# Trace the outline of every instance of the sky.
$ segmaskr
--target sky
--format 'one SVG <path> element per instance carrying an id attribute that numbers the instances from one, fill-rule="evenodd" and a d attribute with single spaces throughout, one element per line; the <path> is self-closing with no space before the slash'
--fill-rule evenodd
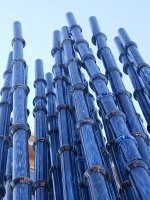
<path id="1" fill-rule="evenodd" d="M 0 88 L 2 87 L 3 83 L 2 75 L 6 67 L 9 50 L 10 51 L 12 50 L 11 41 L 13 37 L 13 21 L 20 21 L 22 25 L 23 36 L 26 41 L 26 46 L 24 49 L 24 57 L 29 67 L 29 75 L 28 79 L 30 90 L 28 101 L 28 106 L 30 110 L 29 123 L 33 132 L 34 128 L 34 121 L 32 115 L 33 106 L 32 105 L 32 101 L 35 93 L 33 85 L 34 77 L 35 60 L 39 58 L 43 60 L 44 68 L 45 73 L 50 72 L 54 63 L 51 52 L 53 41 L 53 31 L 62 29 L 60 27 L 67 25 L 66 14 L 68 12 L 73 12 L 77 21 L 81 26 L 83 30 L 83 36 L 90 44 L 90 45 L 96 54 L 96 47 L 91 42 L 92 33 L 90 28 L 89 21 L 88 22 L 90 16 L 96 16 L 99 22 L 102 31 L 107 35 L 108 41 L 107 43 L 115 57 L 118 66 L 122 71 L 122 66 L 118 60 L 118 52 L 114 42 L 114 38 L 117 34 L 117 30 L 121 27 L 125 28 L 133 40 L 138 44 L 139 50 L 146 62 L 150 64 L 150 23 L 150 0 L 128 0 L 124 1 L 120 0 L 68 0 L 6 0 L 0 0 L 0 73 Z M 126 89 L 132 92 L 133 90 L 129 80 L 128 76 L 124 75 L 123 78 Z M 102 71 L 104 72 L 104 68 L 100 60 L 97 59 L 97 63 Z M 141 113 L 137 103 L 135 103 L 137 111 Z"/>

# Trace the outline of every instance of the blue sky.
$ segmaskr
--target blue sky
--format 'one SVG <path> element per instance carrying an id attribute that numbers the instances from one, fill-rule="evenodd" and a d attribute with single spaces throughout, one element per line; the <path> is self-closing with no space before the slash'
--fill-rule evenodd
<path id="1" fill-rule="evenodd" d="M 119 67 L 122 68 L 121 64 L 118 61 L 118 53 L 115 45 L 113 39 L 117 34 L 118 28 L 123 27 L 127 30 L 131 37 L 138 45 L 141 53 L 147 63 L 150 63 L 150 29 L 149 25 L 150 19 L 150 0 L 128 0 L 124 1 L 114 0 L 73 0 L 75 1 L 67 0 L 23 0 L 0 0 L 0 66 L 1 70 L 0 77 L 0 86 L 1 88 L 3 83 L 2 78 L 2 74 L 5 69 L 7 61 L 8 53 L 12 50 L 11 43 L 13 36 L 13 32 L 12 25 L 15 20 L 22 22 L 23 35 L 27 44 L 24 50 L 24 57 L 29 67 L 29 86 L 31 90 L 29 97 L 29 107 L 32 112 L 32 100 L 34 96 L 33 79 L 34 81 L 34 63 L 37 58 L 41 58 L 43 60 L 45 72 L 51 71 L 51 67 L 53 64 L 53 59 L 50 53 L 52 46 L 52 39 L 53 31 L 57 29 L 61 29 L 62 26 L 67 25 L 67 21 L 65 15 L 68 11 L 72 11 L 76 17 L 77 21 L 82 27 L 84 36 L 90 43 L 90 45 L 96 52 L 96 48 L 90 42 L 92 34 L 90 28 L 88 20 L 91 15 L 95 15 L 99 22 L 101 29 L 108 37 L 108 45 L 111 49 L 115 57 Z M 128 90 L 133 91 L 128 78 L 128 77 L 124 75 L 124 82 Z M 31 128 L 33 131 L 32 113 L 31 111 L 30 121 Z M 103 71 L 103 67 L 100 61 L 97 60 L 102 71 Z M 136 106 L 139 112 L 138 104 Z"/>

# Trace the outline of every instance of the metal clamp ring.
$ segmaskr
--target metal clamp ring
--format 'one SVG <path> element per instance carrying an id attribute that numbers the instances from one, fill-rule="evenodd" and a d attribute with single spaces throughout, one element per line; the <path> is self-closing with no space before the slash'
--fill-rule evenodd
<path id="1" fill-rule="evenodd" d="M 142 69 L 142 68 L 146 67 L 147 69 L 148 67 L 150 71 L 150 66 L 148 64 L 144 63 L 141 64 L 140 63 L 137 67 L 137 72 L 139 76 L 141 76 L 140 73 Z"/>
<path id="2" fill-rule="evenodd" d="M 16 185 L 21 183 L 22 184 L 26 184 L 31 186 L 32 188 L 33 183 L 31 179 L 25 176 L 22 176 L 15 178 L 10 184 L 12 191 Z"/>
<path id="3" fill-rule="evenodd" d="M 121 144 L 125 141 L 127 141 L 131 140 L 135 142 L 136 144 L 136 141 L 133 136 L 129 135 L 123 135 L 119 136 L 119 137 L 115 139 L 115 147 L 118 152 L 119 150 L 119 148 Z"/>
<path id="4" fill-rule="evenodd" d="M 89 118 L 82 118 L 79 122 L 78 120 L 77 126 L 76 126 L 78 131 L 80 131 L 80 128 L 85 125 L 90 125 L 95 128 L 96 128 L 95 125 L 95 123 L 93 119 Z"/>
<path id="5" fill-rule="evenodd" d="M 126 51 L 128 52 L 128 48 L 132 46 L 136 47 L 137 49 L 137 44 L 135 42 L 131 41 L 130 41 L 126 43 L 125 46 Z"/>
<path id="6" fill-rule="evenodd" d="M 101 32 L 99 32 L 92 36 L 92 40 L 91 38 L 93 44 L 96 45 L 97 38 L 101 36 L 105 38 L 106 42 L 107 40 L 107 38 L 105 34 Z"/>
<path id="7" fill-rule="evenodd" d="M 133 95 L 136 101 L 137 99 L 139 98 L 137 98 L 139 93 L 143 93 L 147 95 L 148 95 L 148 92 L 146 88 L 144 87 L 140 87 L 142 88 L 136 88 L 134 91 Z"/>
<path id="8" fill-rule="evenodd" d="M 16 62 L 22 62 L 23 65 L 26 69 L 26 61 L 22 58 L 17 57 L 12 61 L 11 66 L 13 67 Z"/>
<path id="9" fill-rule="evenodd" d="M 44 143 L 48 145 L 49 147 L 49 142 L 47 138 L 39 138 L 41 139 L 36 139 L 33 144 L 33 149 L 35 152 L 35 145 L 37 145 L 39 143 Z"/>
<path id="10" fill-rule="evenodd" d="M 67 144 L 65 144 L 61 146 L 58 151 L 58 155 L 60 156 L 63 152 L 67 151 L 71 151 L 72 152 L 76 155 L 77 153 L 73 146 L 74 145 Z"/>
<path id="11" fill-rule="evenodd" d="M 56 98 L 56 94 L 53 92 L 48 92 L 46 93 L 46 97 L 47 97 L 51 95 L 55 96 Z"/>
<path id="12" fill-rule="evenodd" d="M 47 84 L 47 83 L 45 79 L 41 78 L 37 78 L 34 82 L 34 88 L 35 88 L 37 83 L 40 82 L 42 82 L 46 88 Z"/>
<path id="13" fill-rule="evenodd" d="M 56 114 L 58 114 L 61 110 L 65 109 L 70 111 L 71 113 L 73 111 L 71 106 L 70 106 L 67 104 L 61 104 L 57 106 L 56 110 Z"/>
<path id="14" fill-rule="evenodd" d="M 86 84 L 82 83 L 77 83 L 73 85 L 72 86 L 70 91 L 72 95 L 75 91 L 79 90 L 82 91 L 86 93 L 88 92 L 88 86 Z"/>
<path id="15" fill-rule="evenodd" d="M 65 64 L 61 63 L 57 63 L 55 64 L 54 64 L 52 68 L 52 72 L 54 73 L 55 67 L 59 67 L 63 68 L 66 73 L 66 68 Z"/>
<path id="16" fill-rule="evenodd" d="M 119 110 L 112 110 L 112 111 L 106 114 L 105 117 L 106 120 L 110 120 L 112 117 L 119 116 L 123 118 L 125 122 L 126 120 L 126 118 L 123 112 Z"/>
<path id="17" fill-rule="evenodd" d="M 134 62 L 129 61 L 128 63 L 127 61 L 127 63 L 123 65 L 123 72 L 127 75 L 128 75 L 128 71 L 129 67 L 133 67 L 135 65 Z"/>
<path id="18" fill-rule="evenodd" d="M 20 37 L 14 37 L 12 40 L 11 44 L 13 47 L 14 42 L 17 41 L 21 41 L 24 49 L 24 46 L 25 48 L 26 43 L 24 39 Z"/>
<path id="19" fill-rule="evenodd" d="M 91 175 L 94 173 L 99 173 L 103 175 L 106 179 L 108 181 L 112 180 L 111 179 L 111 175 L 110 174 L 104 166 L 96 165 L 94 166 L 89 169 L 85 171 L 84 176 L 87 180 L 90 176 Z"/>
<path id="20" fill-rule="evenodd" d="M 46 114 L 44 115 L 47 115 L 47 110 L 45 106 L 36 106 L 33 110 L 33 116 L 35 117 L 36 112 L 41 111 L 42 111 Z"/>
<path id="21" fill-rule="evenodd" d="M 82 32 L 82 30 L 81 26 L 77 25 L 79 24 L 75 24 L 69 27 L 70 32 L 72 32 L 72 29 L 77 28 Z"/>
<path id="22" fill-rule="evenodd" d="M 126 168 L 125 166 L 125 171 L 127 174 L 128 176 L 130 174 L 132 170 L 138 167 L 144 168 L 148 173 L 149 171 L 149 167 L 147 163 L 142 159 L 141 158 L 138 158 L 134 159 L 127 163 Z"/>
<path id="23" fill-rule="evenodd" d="M 3 77 L 4 79 L 7 74 L 12 74 L 12 69 L 8 69 L 6 70 L 5 70 L 3 74 Z"/>
<path id="24" fill-rule="evenodd" d="M 35 106 L 36 105 L 36 101 L 39 100 L 44 101 L 45 104 L 47 104 L 47 101 L 45 96 L 36 96 L 33 100 L 33 105 Z"/>
<path id="25" fill-rule="evenodd" d="M 11 89 L 10 94 L 13 95 L 14 91 L 19 88 L 22 89 L 24 89 L 26 93 L 26 96 L 29 94 L 30 90 L 28 86 L 23 84 L 18 84 L 14 85 Z"/>
<path id="26" fill-rule="evenodd" d="M 56 52 L 58 51 L 62 51 L 62 47 L 56 46 L 58 47 L 54 47 L 51 51 L 51 55 L 54 57 Z"/>
<path id="27" fill-rule="evenodd" d="M 106 76 L 108 77 L 112 71 L 114 71 L 118 72 L 121 77 L 122 77 L 122 74 L 118 67 L 109 67 L 106 71 Z"/>
<path id="28" fill-rule="evenodd" d="M 118 97 L 123 95 L 127 95 L 130 99 L 132 96 L 132 94 L 126 90 L 123 90 L 116 93 L 117 98 Z"/>
<path id="29" fill-rule="evenodd" d="M 23 124 L 12 124 L 10 127 L 9 132 L 10 130 L 10 134 L 12 137 L 15 133 L 16 132 L 19 130 L 25 130 L 28 134 L 28 138 L 29 138 L 31 134 L 29 125 L 25 123 Z"/>
<path id="30" fill-rule="evenodd" d="M 84 39 L 77 39 L 74 44 L 74 47 L 75 51 L 79 52 L 78 47 L 79 44 L 81 43 L 86 45 L 88 49 L 89 47 L 89 43 Z"/>

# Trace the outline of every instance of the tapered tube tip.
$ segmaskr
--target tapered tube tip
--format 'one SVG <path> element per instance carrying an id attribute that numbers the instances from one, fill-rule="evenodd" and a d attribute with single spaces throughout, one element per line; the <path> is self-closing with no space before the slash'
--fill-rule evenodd
<path id="1" fill-rule="evenodd" d="M 9 53 L 7 65 L 7 69 L 12 69 L 12 65 L 13 57 L 13 52 L 12 51 Z"/>
<path id="2" fill-rule="evenodd" d="M 69 25 L 72 26 L 77 24 L 74 16 L 72 12 L 68 12 L 66 15 Z"/>
<path id="3" fill-rule="evenodd" d="M 60 47 L 61 45 L 61 34 L 59 30 L 55 30 L 53 33 L 53 48 Z"/>
<path id="4" fill-rule="evenodd" d="M 65 27 L 62 27 L 61 31 L 62 29 L 62 38 L 63 40 L 67 38 L 69 38 L 70 34 L 69 36 L 69 31 L 67 26 L 63 26 Z"/>
<path id="5" fill-rule="evenodd" d="M 120 36 L 125 44 L 131 41 L 130 37 L 129 36 L 124 28 L 119 28 L 118 32 Z"/>
<path id="6" fill-rule="evenodd" d="M 53 84 L 53 77 L 52 73 L 46 73 L 46 77 L 47 87 L 47 92 L 53 92 L 54 91 Z"/>
<path id="7" fill-rule="evenodd" d="M 121 40 L 119 36 L 116 36 L 114 39 L 114 40 L 119 51 L 119 53 L 125 53 L 125 50 Z"/>
<path id="8" fill-rule="evenodd" d="M 100 32 L 101 32 L 100 29 L 97 19 L 95 16 L 91 16 L 89 19 L 90 24 L 93 34 L 94 35 L 95 35 Z"/>
<path id="9" fill-rule="evenodd" d="M 19 21 L 15 21 L 13 24 L 14 34 L 15 37 L 21 37 L 22 39 L 22 32 L 21 23 Z"/>
<path id="10" fill-rule="evenodd" d="M 43 79 L 44 77 L 43 63 L 44 62 L 40 59 L 37 59 L 35 62 L 35 79 Z"/>

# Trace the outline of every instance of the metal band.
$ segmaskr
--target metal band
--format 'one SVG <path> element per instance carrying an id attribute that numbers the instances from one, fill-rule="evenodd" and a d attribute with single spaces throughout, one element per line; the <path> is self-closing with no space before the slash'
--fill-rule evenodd
<path id="1" fill-rule="evenodd" d="M 40 187 L 44 187 L 48 188 L 49 191 L 50 187 L 50 186 L 48 182 L 43 180 L 40 180 L 33 183 L 33 195 L 35 191 L 35 190 Z"/>
<path id="2" fill-rule="evenodd" d="M 10 135 L 12 136 L 19 130 L 25 130 L 27 132 L 28 136 L 28 138 L 29 138 L 31 134 L 29 125 L 25 123 L 23 124 L 12 124 L 10 127 L 9 132 L 10 130 Z"/>
<path id="3" fill-rule="evenodd" d="M 141 70 L 145 67 L 149 69 L 150 71 L 150 66 L 148 64 L 144 63 L 140 64 L 137 66 L 137 72 L 140 77 L 141 75 L 140 74 Z"/>
<path id="4" fill-rule="evenodd" d="M 4 71 L 3 76 L 4 79 L 7 74 L 12 74 L 12 69 L 6 69 L 8 70 Z"/>
<path id="5" fill-rule="evenodd" d="M 106 179 L 108 181 L 112 180 L 111 179 L 111 175 L 104 166 L 96 165 L 94 166 L 89 169 L 85 171 L 84 175 L 85 179 L 88 179 L 90 176 L 91 175 L 94 173 L 99 173 L 103 175 Z"/>
<path id="6" fill-rule="evenodd" d="M 51 95 L 55 96 L 56 98 L 56 94 L 53 92 L 48 92 L 46 93 L 46 97 L 47 97 Z"/>
<path id="7" fill-rule="evenodd" d="M 98 73 L 94 75 L 90 78 L 90 82 L 89 83 L 91 88 L 94 89 L 94 83 L 92 82 L 99 80 L 105 81 L 103 82 L 107 85 L 108 80 L 107 79 L 105 75 L 101 73 Z"/>
<path id="8" fill-rule="evenodd" d="M 148 92 L 146 88 L 144 87 L 140 87 L 142 88 L 136 88 L 133 94 L 134 97 L 137 101 L 138 97 L 137 99 L 139 93 L 143 93 L 147 95 L 148 95 Z"/>
<path id="9" fill-rule="evenodd" d="M 58 47 L 54 47 L 51 51 L 51 55 L 54 57 L 56 52 L 58 51 L 62 51 L 62 47 L 56 46 Z"/>
<path id="10" fill-rule="evenodd" d="M 56 111 L 57 115 L 61 110 L 65 109 L 70 111 L 71 113 L 72 111 L 72 107 L 67 104 L 61 104 L 57 106 Z"/>
<path id="11" fill-rule="evenodd" d="M 110 48 L 106 46 L 102 46 L 104 47 L 99 48 L 97 52 L 97 56 L 100 60 L 102 56 L 102 51 L 105 50 L 109 50 L 110 52 Z"/>
<path id="12" fill-rule="evenodd" d="M 37 145 L 39 143 L 47 143 L 45 144 L 49 145 L 49 142 L 47 138 L 39 138 L 41 139 L 36 139 L 33 144 L 33 148 L 35 152 L 35 145 Z"/>
<path id="13" fill-rule="evenodd" d="M 38 82 L 42 82 L 46 88 L 47 84 L 46 80 L 42 78 L 39 78 L 35 80 L 34 83 L 34 87 L 36 87 L 36 85 Z"/>
<path id="14" fill-rule="evenodd" d="M 64 43 L 68 42 L 72 44 L 73 46 L 74 42 L 73 39 L 69 38 L 67 38 L 62 41 L 62 46 L 64 46 Z"/>
<path id="15" fill-rule="evenodd" d="M 133 67 L 134 64 L 135 66 L 134 62 L 129 61 L 128 63 L 127 61 L 127 63 L 123 65 L 123 71 L 127 76 L 128 74 L 128 69 L 129 67 Z"/>
<path id="16" fill-rule="evenodd" d="M 119 60 L 122 64 L 122 57 L 125 56 L 127 57 L 128 56 L 126 52 L 125 53 L 121 53 L 119 56 Z"/>
<path id="17" fill-rule="evenodd" d="M 133 46 L 137 48 L 137 44 L 135 42 L 131 41 L 130 41 L 126 43 L 125 46 L 126 51 L 128 52 L 128 47 L 129 49 L 132 45 Z"/>
<path id="18" fill-rule="evenodd" d="M 6 143 L 8 146 L 9 148 L 11 145 L 11 138 L 9 136 L 7 137 L 3 135 L 0 135 L 0 141 L 2 141 L 6 142 Z"/>
<path id="19" fill-rule="evenodd" d="M 136 142 L 136 141 L 133 136 L 127 135 L 123 135 L 119 136 L 119 137 L 115 139 L 115 147 L 118 152 L 119 152 L 120 145 L 125 141 L 129 141 L 130 140 L 134 141 L 135 144 Z"/>
<path id="20" fill-rule="evenodd" d="M 16 185 L 19 184 L 26 184 L 31 186 L 32 188 L 33 183 L 31 179 L 25 176 L 22 176 L 15 178 L 10 184 L 12 191 Z"/>
<path id="21" fill-rule="evenodd" d="M 11 44 L 13 47 L 14 42 L 18 41 L 22 42 L 23 48 L 25 47 L 26 43 L 24 39 L 20 37 L 14 37 L 12 40 Z"/>
<path id="22" fill-rule="evenodd" d="M 23 84 L 18 84 L 14 85 L 11 89 L 10 94 L 13 95 L 14 91 L 19 88 L 20 89 L 21 89 L 25 90 L 26 94 L 26 96 L 29 94 L 30 90 L 28 86 Z"/>
<path id="23" fill-rule="evenodd" d="M 61 169 L 59 165 L 54 165 L 50 167 L 50 169 L 49 173 L 52 174 L 52 173 Z"/>
<path id="24" fill-rule="evenodd" d="M 56 63 L 58 64 L 54 64 L 52 68 L 52 72 L 54 73 L 54 68 L 57 67 L 62 67 L 66 73 L 66 69 L 67 71 L 65 64 L 61 63 Z"/>
<path id="25" fill-rule="evenodd" d="M 60 75 L 58 77 L 57 75 L 54 79 L 54 85 L 56 81 L 61 80 L 67 82 L 65 83 L 69 83 L 69 81 L 66 76 Z"/>
<path id="26" fill-rule="evenodd" d="M 6 193 L 5 187 L 1 184 L 0 185 L 0 191 L 1 197 L 4 197 Z"/>
<path id="27" fill-rule="evenodd" d="M 76 91 L 79 90 L 79 91 L 83 91 L 85 93 L 89 92 L 88 91 L 88 86 L 86 84 L 82 83 L 77 83 L 75 84 L 71 87 L 70 91 L 72 94 Z"/>
<path id="28" fill-rule="evenodd" d="M 79 52 L 78 47 L 79 44 L 82 43 L 80 44 L 84 44 L 88 47 L 86 48 L 89 48 L 89 43 L 84 39 L 77 39 L 74 44 L 74 47 L 75 51 Z"/>
<path id="29" fill-rule="evenodd" d="M 81 65 L 79 59 L 74 57 L 74 58 L 69 59 L 66 64 L 67 69 L 69 65 L 73 62 L 75 62 L 79 67 Z"/>
<path id="30" fill-rule="evenodd" d="M 36 101 L 39 100 L 44 101 L 45 104 L 47 104 L 47 101 L 45 96 L 36 96 L 33 100 L 33 105 L 35 106 L 36 105 Z"/>
<path id="31" fill-rule="evenodd" d="M 59 132 L 59 130 L 57 129 L 50 129 L 48 132 L 49 135 L 54 134 L 58 134 Z"/>
<path id="32" fill-rule="evenodd" d="M 146 144 L 148 141 L 146 141 L 148 138 L 148 136 L 143 133 L 139 132 L 132 132 L 131 135 L 135 137 L 141 137 L 145 140 Z"/>
<path id="33" fill-rule="evenodd" d="M 109 120 L 113 117 L 118 116 L 122 117 L 126 122 L 126 118 L 123 112 L 119 110 L 112 110 L 112 111 L 106 114 L 105 117 L 106 120 Z"/>
<path id="34" fill-rule="evenodd" d="M 22 58 L 18 58 L 20 57 L 16 58 L 13 60 L 11 64 L 12 66 L 13 67 L 16 62 L 22 62 L 23 66 L 26 67 L 26 61 Z"/>
<path id="35" fill-rule="evenodd" d="M 140 158 L 136 158 L 138 159 L 134 159 L 127 163 L 126 168 L 125 166 L 125 171 L 127 174 L 128 176 L 130 174 L 132 170 L 138 167 L 144 168 L 148 173 L 149 171 L 149 167 L 147 163 L 142 159 Z"/>
<path id="36" fill-rule="evenodd" d="M 74 153 L 76 156 L 77 153 L 73 146 L 74 145 L 66 144 L 64 145 L 63 145 L 59 148 L 58 153 L 59 157 L 63 152 L 67 151 L 70 151 Z"/>
<path id="37" fill-rule="evenodd" d="M 106 76 L 108 77 L 112 71 L 114 71 L 118 72 L 121 77 L 122 77 L 122 73 L 120 71 L 118 67 L 109 67 L 106 71 Z"/>
<path id="38" fill-rule="evenodd" d="M 124 181 L 121 185 L 120 190 L 119 188 L 119 193 L 121 193 L 126 189 L 132 186 L 130 181 L 128 180 Z"/>
<path id="39" fill-rule="evenodd" d="M 36 106 L 33 110 L 33 115 L 35 118 L 36 112 L 41 111 L 42 111 L 46 114 L 44 115 L 47 115 L 47 110 L 45 106 Z"/>
<path id="40" fill-rule="evenodd" d="M 7 87 L 6 85 L 6 87 L 2 87 L 0 92 L 1 96 L 4 91 L 8 91 L 8 93 L 11 89 L 11 87 Z"/>
<path id="41" fill-rule="evenodd" d="M 125 95 L 129 97 L 130 99 L 132 96 L 132 94 L 126 90 L 121 90 L 123 91 L 120 91 L 116 93 L 116 97 L 121 97 L 119 96 Z"/>
<path id="42" fill-rule="evenodd" d="M 101 32 L 99 32 L 92 36 L 92 40 L 91 38 L 93 44 L 96 45 L 97 38 L 102 36 L 103 37 L 104 37 L 106 41 L 107 39 L 107 38 L 105 34 Z"/>
<path id="43" fill-rule="evenodd" d="M 86 68 L 85 64 L 86 60 L 90 59 L 94 61 L 96 64 L 96 60 L 94 56 L 95 55 L 89 54 L 84 54 L 86 55 L 82 56 L 81 61 L 83 65 L 82 64 L 83 68 Z"/>
<path id="44" fill-rule="evenodd" d="M 95 123 L 93 119 L 89 118 L 83 118 L 79 121 L 78 122 L 76 126 L 78 131 L 80 131 L 80 128 L 85 125 L 90 125 L 96 129 Z"/>
<path id="45" fill-rule="evenodd" d="M 77 25 L 79 24 L 75 24 L 69 27 L 70 32 L 72 32 L 72 29 L 77 28 L 82 32 L 82 30 L 81 26 Z"/>
<path id="46" fill-rule="evenodd" d="M 0 106 L 6 105 L 11 106 L 13 105 L 8 101 L 1 101 L 0 104 Z"/>

